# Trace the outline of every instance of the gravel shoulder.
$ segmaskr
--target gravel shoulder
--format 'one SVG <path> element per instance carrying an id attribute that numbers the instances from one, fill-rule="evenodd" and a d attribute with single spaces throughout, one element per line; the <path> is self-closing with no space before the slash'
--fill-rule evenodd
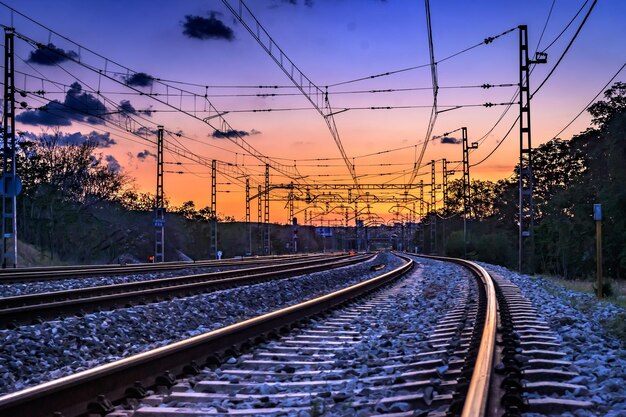
<path id="1" fill-rule="evenodd" d="M 573 362 L 574 370 L 581 375 L 571 383 L 586 385 L 589 389 L 586 399 L 595 403 L 596 407 L 592 412 L 581 410 L 574 413 L 560 414 L 565 417 L 574 416 L 602 416 L 611 417 L 626 416 L 626 309 L 606 301 L 598 301 L 592 294 L 576 292 L 565 288 L 545 277 L 521 275 L 499 266 L 481 263 L 481 265 L 500 274 L 518 286 L 526 297 L 531 300 L 541 316 L 547 321 L 554 332 L 562 340 L 563 352 L 567 354 L 563 359 Z M 581 398 L 582 393 L 571 393 L 572 398 Z M 526 417 L 535 416 L 537 414 L 525 414 Z"/>

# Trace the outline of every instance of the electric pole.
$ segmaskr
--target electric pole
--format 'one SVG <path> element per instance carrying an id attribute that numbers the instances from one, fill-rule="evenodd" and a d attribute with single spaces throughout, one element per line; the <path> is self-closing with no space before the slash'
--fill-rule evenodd
<path id="1" fill-rule="evenodd" d="M 217 259 L 218 257 L 217 234 L 217 218 L 216 199 L 217 191 L 216 189 L 217 181 L 216 174 L 217 176 L 216 165 L 216 160 L 212 160 L 211 165 L 211 202 L 210 200 L 211 208 L 211 219 L 210 254 Z"/>
<path id="2" fill-rule="evenodd" d="M 156 187 L 154 219 L 155 235 L 155 249 L 153 261 L 156 263 L 164 261 L 164 235 L 165 219 L 164 196 L 163 173 L 164 158 L 163 157 L 163 126 L 157 126 L 157 164 Z"/>
<path id="3" fill-rule="evenodd" d="M 463 231 L 464 247 L 464 258 L 467 258 L 467 222 L 468 214 L 471 218 L 470 196 L 471 197 L 470 167 L 469 162 L 469 151 L 472 149 L 477 149 L 479 143 L 473 142 L 470 147 L 468 140 L 467 127 L 461 127 L 462 134 L 463 160 L 463 225 L 464 233 Z"/>
<path id="4" fill-rule="evenodd" d="M 435 161 L 431 159 L 431 202 L 430 206 L 431 210 L 430 240 L 430 245 L 431 253 L 435 254 L 437 253 L 436 244 L 437 244 L 436 235 L 437 230 L 436 229 L 436 190 L 436 168 Z"/>
<path id="5" fill-rule="evenodd" d="M 263 244 L 262 221 L 262 187 L 259 183 L 258 188 L 258 210 L 257 215 L 258 213 L 257 220 L 258 218 L 257 225 L 257 235 L 260 239 L 260 242 L 258 246 L 259 250 L 259 253 L 264 254 L 263 249 Z"/>
<path id="6" fill-rule="evenodd" d="M 269 209 L 270 197 L 270 189 L 269 164 L 265 164 L 265 186 L 264 225 L 265 226 L 263 231 L 264 233 L 263 241 L 264 247 L 264 255 L 271 255 L 270 234 Z"/>
<path id="7" fill-rule="evenodd" d="M 246 178 L 245 193 L 246 191 L 246 224 L 248 231 L 249 249 L 247 254 L 252 255 L 252 228 L 251 223 L 250 200 L 250 182 L 249 178 Z"/>
<path id="8" fill-rule="evenodd" d="M 532 255 L 534 251 L 533 230 L 534 219 L 533 200 L 533 181 L 532 158 L 531 125 L 530 104 L 531 98 L 529 82 L 531 64 L 539 64 L 548 62 L 546 52 L 537 53 L 534 61 L 529 59 L 528 33 L 527 25 L 519 25 L 519 52 L 520 120 L 520 148 L 519 171 L 519 193 L 518 222 L 519 226 L 518 243 L 518 271 L 522 272 L 524 261 L 524 251 L 528 251 L 530 255 L 527 263 L 532 272 L 533 268 Z M 526 239 L 530 241 L 526 248 L 524 243 Z"/>
<path id="9" fill-rule="evenodd" d="M 16 173 L 16 165 L 15 154 L 16 150 L 15 135 L 15 110 L 14 57 L 14 28 L 6 27 L 5 32 L 5 48 L 4 95 L 3 140 L 4 138 L 2 160 L 3 164 L 2 171 L 2 260 L 2 269 L 10 265 L 15 269 L 17 266 L 17 224 L 16 197 L 21 190 L 21 183 Z"/>

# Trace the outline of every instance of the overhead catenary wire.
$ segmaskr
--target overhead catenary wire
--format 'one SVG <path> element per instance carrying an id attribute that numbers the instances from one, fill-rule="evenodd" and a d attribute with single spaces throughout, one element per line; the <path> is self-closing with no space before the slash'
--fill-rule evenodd
<path id="1" fill-rule="evenodd" d="M 80 53 L 77 57 L 64 54 L 57 50 L 50 49 L 47 45 L 43 45 L 20 33 L 15 32 L 16 36 L 33 45 L 39 48 L 47 48 L 55 54 L 62 55 L 64 59 L 75 63 L 83 67 L 99 74 L 100 77 L 104 77 L 139 93 L 141 91 L 130 85 L 126 84 L 113 76 L 107 74 L 106 65 L 104 70 L 87 64 L 81 58 Z M 272 161 L 253 147 L 231 127 L 210 102 L 209 104 L 221 122 L 221 127 L 219 130 L 205 119 L 201 119 L 204 122 L 213 128 L 220 131 L 229 130 L 235 132 L 236 138 L 231 137 L 227 137 L 227 139 L 239 146 L 253 156 L 261 160 Z M 114 64 L 133 73 L 138 73 L 122 65 L 77 43 L 29 17 L 19 12 L 0 1 L 0 5 L 4 6 L 39 26 L 75 45 L 79 48 L 79 51 L 87 51 L 109 63 Z M 282 171 L 282 164 L 273 161 L 272 168 L 277 171 L 290 177 L 288 170 Z M 152 99 L 168 106 L 175 107 L 168 102 L 152 97 Z M 182 113 L 199 120 L 195 115 L 183 111 Z M 180 90 L 181 94 L 184 91 Z"/>
<path id="2" fill-rule="evenodd" d="M 411 185 L 414 180 L 419 169 L 433 130 L 438 116 L 437 105 L 438 92 L 439 90 L 438 84 L 437 65 L 435 60 L 430 9 L 430 4 L 429 0 L 425 0 L 426 17 L 428 38 L 430 63 L 432 85 L 433 97 L 433 102 L 430 116 L 425 136 L 419 156 L 417 154 L 417 147 L 415 150 L 415 160 L 413 170 L 408 181 L 408 185 Z"/>
<path id="3" fill-rule="evenodd" d="M 605 90 L 615 79 L 622 71 L 626 66 L 626 62 L 624 62 L 618 70 L 600 90 L 583 108 L 578 114 L 557 133 L 552 137 L 552 140 L 555 139 L 577 120 L 593 103 Z"/>
<path id="4" fill-rule="evenodd" d="M 520 116 L 518 116 L 507 132 L 490 153 L 481 160 L 478 162 L 470 165 L 470 167 L 478 166 L 484 162 L 492 156 L 507 138 L 513 129 L 520 119 Z"/>
<path id="5" fill-rule="evenodd" d="M 328 92 L 329 95 L 343 95 L 370 94 L 393 93 L 432 90 L 432 87 L 410 87 L 406 88 L 400 88 L 361 90 Z M 253 94 L 209 94 L 208 98 L 228 98 L 251 97 L 288 97 L 301 96 L 301 93 L 257 93 Z M 136 96 L 140 97 L 144 96 L 165 97 L 180 97 L 181 95 L 177 93 L 142 92 L 126 91 L 100 91 L 100 94 L 108 95 Z M 446 89 L 482 89 L 512 87 L 519 85 L 516 83 L 491 84 L 485 83 L 478 85 L 439 86 L 439 90 Z M 31 78 L 42 80 L 44 79 L 33 75 L 16 70 L 15 73 Z M 36 91 L 45 94 L 61 94 L 65 92 L 61 90 L 55 92 L 47 91 L 42 89 Z M 205 96 L 195 93 L 185 93 L 182 97 L 203 97 Z M 49 82 L 65 88 L 70 88 L 71 86 L 60 82 L 48 81 Z M 5 68 L 1 65 L 0 68 Z"/>
<path id="6" fill-rule="evenodd" d="M 574 16 L 571 19 L 568 23 L 564 28 L 547 47 L 543 49 L 543 53 L 549 49 L 554 45 L 573 23 L 581 12 L 582 12 L 589 1 L 590 0 L 585 0 L 585 1 Z"/>
<path id="7" fill-rule="evenodd" d="M 360 91 L 356 91 L 350 92 L 351 91 L 347 91 L 345 92 L 329 92 L 329 94 L 361 94 L 361 92 Z M 109 92 L 105 92 L 101 91 L 98 93 L 103 94 L 107 94 L 107 95 L 111 94 L 115 94 L 117 93 L 113 91 Z M 129 93 L 127 94 L 146 95 L 150 95 L 147 93 Z M 369 90 L 371 93 L 371 91 L 382 92 L 388 92 L 384 90 Z M 173 97 L 177 97 L 180 95 L 176 94 L 169 94 L 169 96 Z M 190 93 L 189 94 L 190 97 L 197 96 L 196 94 Z M 404 90 L 404 89 L 394 89 L 395 91 L 399 91 Z M 408 147 L 405 148 L 407 148 L 416 147 L 414 146 L 416 145 L 412 145 Z M 286 87 L 295 88 L 294 86 L 284 86 Z M 502 142 L 501 140 L 498 144 L 498 148 Z M 386 153 L 389 151 L 383 151 L 379 153 Z M 238 154 L 229 150 L 228 151 L 233 153 L 236 155 Z M 378 108 L 383 109 L 384 107 L 385 106 L 381 106 Z M 288 93 L 284 95 L 293 95 L 295 94 L 290 94 Z M 361 166 L 365 166 L 368 164 L 361 164 Z M 518 84 L 513 84 L 510 86 L 514 86 Z M 554 6 L 554 2 L 553 0 L 552 6 Z M 445 108 L 445 105 L 440 107 Z M 203 86 L 200 84 L 198 84 L 198 86 Z M 363 95 L 365 92 L 365 90 L 363 90 Z M 205 145 L 207 143 L 201 142 Z M 357 158 L 359 157 L 354 157 L 351 159 Z M 412 89 L 406 89 L 407 90 L 414 90 Z M 282 158 L 275 158 L 278 159 L 284 159 Z M 124 94 L 122 91 L 120 94 Z M 244 166 L 244 163 L 240 165 Z M 438 87 L 441 88 L 446 88 L 444 87 Z M 171 111 L 176 111 L 174 110 L 168 110 Z M 545 30 L 545 25 L 544 27 L 544 32 Z M 502 103 L 503 105 L 507 103 Z M 449 87 L 452 88 L 456 88 L 454 87 Z M 463 88 L 461 87 L 456 87 L 459 88 Z M 228 95 L 223 95 L 226 96 L 230 96 Z M 238 96 L 236 95 L 231 95 L 234 96 Z M 424 106 L 427 107 L 431 107 L 429 106 Z M 243 155 L 247 155 L 245 154 L 240 154 Z M 52 94 L 52 92 L 49 93 Z M 287 160 L 286 157 L 285 160 Z M 259 88 L 261 87 L 256 87 Z M 159 93 L 154 93 L 157 94 Z M 501 120 L 500 118 L 499 121 Z M 506 140 L 506 135 L 505 138 Z"/>
<path id="8" fill-rule="evenodd" d="M 511 106 L 507 106 L 501 115 L 496 122 L 477 142 L 480 144 L 484 141 L 499 124 L 503 119 L 510 109 L 519 95 L 519 87 L 517 91 L 511 99 Z M 556 38 L 544 49 L 544 51 L 548 50 L 565 32 L 584 8 L 589 0 L 586 0 L 578 11 Z M 504 137 L 495 147 L 490 153 L 479 162 L 471 166 L 478 165 L 486 161 L 497 150 L 508 136 L 515 125 L 519 120 L 519 115 L 514 122 L 511 127 L 507 132 Z M 544 25 L 541 35 L 537 44 L 537 51 L 540 44 L 548 24 L 556 0 L 553 0 L 549 11 L 548 16 Z M 555 66 L 552 71 L 553 72 L 556 67 L 560 61 L 560 59 Z M 531 75 L 534 68 L 534 64 L 531 70 Z M 560 58 L 562 59 L 567 49 Z M 544 84 L 546 80 L 547 82 L 547 76 L 544 80 Z M 570 44 L 573 43 L 573 38 Z M 534 91 L 537 92 L 539 88 Z M 540 86 L 540 88 L 543 84 L 543 82 Z M 582 26 L 579 28 L 579 31 Z"/>
<path id="9" fill-rule="evenodd" d="M 586 14 L 581 23 L 568 44 L 557 61 L 548 74 L 540 84 L 530 96 L 531 100 L 537 92 L 541 89 L 550 78 L 565 56 L 573 44 L 583 27 L 590 15 L 592 11 L 597 3 L 597 0 L 594 0 Z"/>
<path id="10" fill-rule="evenodd" d="M 556 1 L 557 0 L 553 0 L 550 8 L 540 36 L 535 49 L 538 51 L 542 40 L 551 17 Z"/>
<path id="11" fill-rule="evenodd" d="M 326 85 L 329 88 L 373 79 L 397 74 L 418 69 L 431 67 L 431 63 L 428 63 L 404 68 L 383 73 L 361 77 L 349 80 Z M 492 37 L 486 37 L 483 41 L 452 54 L 434 63 L 438 64 L 444 62 L 456 57 L 480 46 L 488 44 L 502 36 L 507 34 L 517 29 L 517 27 L 506 30 L 506 31 Z"/>

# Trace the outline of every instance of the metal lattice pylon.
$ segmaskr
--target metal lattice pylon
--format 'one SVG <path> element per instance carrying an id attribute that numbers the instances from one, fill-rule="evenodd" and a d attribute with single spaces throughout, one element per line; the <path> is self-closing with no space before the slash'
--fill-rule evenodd
<path id="1" fill-rule="evenodd" d="M 270 227 L 269 213 L 270 193 L 270 185 L 269 164 L 266 164 L 265 169 L 265 185 L 264 216 L 263 221 L 264 225 L 263 232 L 263 237 L 264 255 L 271 255 Z"/>
<path id="2" fill-rule="evenodd" d="M 532 244 L 533 212 L 533 197 L 532 144 L 531 139 L 530 94 L 529 79 L 531 62 L 529 58 L 528 33 L 526 25 L 519 25 L 519 52 L 520 118 L 520 145 L 519 174 L 519 190 L 518 223 L 519 227 L 518 240 L 518 268 L 521 273 L 524 262 L 525 240 L 530 239 Z M 532 246 L 529 251 L 532 253 Z"/>
<path id="3" fill-rule="evenodd" d="M 2 189 L 2 267 L 5 268 L 9 265 L 17 268 L 17 234 L 16 197 L 19 181 L 16 175 L 15 146 L 15 109 L 14 60 L 14 28 L 5 28 L 5 66 L 4 89 L 3 146 Z"/>
<path id="4" fill-rule="evenodd" d="M 155 228 L 155 241 L 154 262 L 164 262 L 164 235 L 165 219 L 164 196 L 163 170 L 164 166 L 163 157 L 163 126 L 158 126 L 157 131 L 157 168 L 156 185 L 154 226 Z"/>
<path id="5" fill-rule="evenodd" d="M 430 235 L 430 249 L 431 253 L 437 253 L 436 247 L 437 243 L 436 235 L 437 231 L 436 210 L 436 170 L 435 161 L 431 160 L 431 196 L 430 210 L 432 214 L 431 216 Z"/>
<path id="6" fill-rule="evenodd" d="M 210 245 L 210 253 L 214 258 L 218 259 L 217 232 L 217 210 L 216 206 L 217 184 L 217 177 L 216 160 L 212 160 L 211 165 L 211 198 L 210 202 L 211 206 L 211 212 Z"/>

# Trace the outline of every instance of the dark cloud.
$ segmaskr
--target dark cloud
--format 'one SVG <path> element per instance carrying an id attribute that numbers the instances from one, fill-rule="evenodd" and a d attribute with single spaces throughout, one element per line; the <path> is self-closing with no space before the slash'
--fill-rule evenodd
<path id="1" fill-rule="evenodd" d="M 156 135 L 157 131 L 155 130 L 153 130 L 144 126 L 143 126 L 133 131 L 135 132 L 132 132 L 137 135 L 144 136 L 152 135 Z"/>
<path id="2" fill-rule="evenodd" d="M 107 155 L 106 154 L 105 159 L 107 163 L 107 168 L 111 171 L 116 173 L 121 171 L 121 166 L 116 158 L 112 155 Z"/>
<path id="3" fill-rule="evenodd" d="M 136 110 L 129 100 L 122 100 L 119 105 L 119 108 L 122 114 L 132 115 L 143 114 L 149 116 L 151 116 L 153 112 L 152 112 L 151 108 L 144 110 Z"/>
<path id="4" fill-rule="evenodd" d="M 140 72 L 124 78 L 125 83 L 130 86 L 145 87 L 149 87 L 153 85 L 154 79 L 153 77 L 143 72 Z"/>
<path id="5" fill-rule="evenodd" d="M 281 3 L 286 3 L 292 5 L 298 5 L 300 2 L 297 0 L 280 0 L 283 2 Z M 311 7 L 312 7 L 314 2 L 313 0 L 305 0 L 301 2 L 306 6 Z"/>
<path id="6" fill-rule="evenodd" d="M 78 54 L 73 51 L 64 51 L 63 49 L 55 47 L 52 43 L 47 45 L 39 44 L 38 49 L 31 51 L 27 62 L 42 65 L 52 66 L 68 60 L 78 58 Z"/>
<path id="7" fill-rule="evenodd" d="M 138 153 L 137 153 L 136 157 L 141 161 L 145 161 L 148 158 L 152 158 L 156 159 L 157 155 L 150 151 L 146 149 L 144 149 L 144 150 Z"/>
<path id="8" fill-rule="evenodd" d="M 211 12 L 209 19 L 201 16 L 186 15 L 183 25 L 183 34 L 190 38 L 205 40 L 208 39 L 222 39 L 230 41 L 234 40 L 234 34 L 233 30 L 216 17 L 218 12 Z"/>
<path id="9" fill-rule="evenodd" d="M 63 134 L 62 136 L 64 144 L 73 145 L 80 145 L 86 142 L 94 143 L 98 148 L 106 148 L 116 144 L 117 143 L 114 138 L 111 138 L 109 132 L 101 133 L 95 132 L 97 131 L 93 131 L 85 135 L 78 132 L 71 134 Z"/>
<path id="10" fill-rule="evenodd" d="M 80 84 L 76 82 L 70 86 L 63 103 L 57 100 L 53 100 L 43 107 L 39 109 L 26 111 L 16 116 L 16 120 L 24 124 L 33 125 L 56 126 L 69 126 L 74 121 L 85 122 L 93 124 L 103 124 L 107 111 L 106 106 L 92 94 L 83 92 Z"/>
<path id="11" fill-rule="evenodd" d="M 91 133 L 85 134 L 79 132 L 71 133 L 65 133 L 61 132 L 53 134 L 43 134 L 39 135 L 29 132 L 23 132 L 23 135 L 33 141 L 51 142 L 53 138 L 58 145 L 74 145 L 79 146 L 88 142 L 99 148 L 107 148 L 117 143 L 114 138 L 111 138 L 109 132 L 101 133 L 93 131 Z"/>
<path id="12" fill-rule="evenodd" d="M 58 100 L 54 100 L 38 110 L 31 110 L 23 112 L 15 117 L 16 121 L 28 125 L 59 126 L 70 126 L 72 121 L 66 113 L 67 109 Z"/>
<path id="13" fill-rule="evenodd" d="M 253 129 L 250 131 L 250 135 L 257 135 L 262 133 L 262 132 L 255 129 Z"/>
<path id="14" fill-rule="evenodd" d="M 440 143 L 445 144 L 457 144 L 461 143 L 461 139 L 456 138 L 447 136 L 445 136 L 440 138 Z"/>
<path id="15" fill-rule="evenodd" d="M 122 100 L 120 103 L 119 107 L 121 112 L 123 113 L 130 114 L 134 115 L 137 114 L 137 110 L 134 107 L 130 102 L 129 100 Z"/>
<path id="16" fill-rule="evenodd" d="M 75 82 L 68 91 L 65 98 L 64 103 L 70 110 L 73 110 L 80 113 L 73 116 L 78 120 L 86 119 L 87 122 L 95 124 L 103 123 L 103 120 L 94 116 L 103 116 L 107 111 L 106 106 L 93 95 L 82 91 L 82 87 L 79 83 Z"/>
<path id="17" fill-rule="evenodd" d="M 303 4 L 308 7 L 312 7 L 314 3 L 314 0 L 276 0 L 268 7 L 272 8 L 276 8 L 280 7 L 285 4 L 294 6 L 298 6 L 299 4 Z"/>
<path id="18" fill-rule="evenodd" d="M 249 132 L 236 130 L 231 129 L 231 130 L 224 131 L 214 130 L 214 131 L 210 136 L 217 139 L 229 138 L 238 137 L 249 136 L 250 134 Z"/>

